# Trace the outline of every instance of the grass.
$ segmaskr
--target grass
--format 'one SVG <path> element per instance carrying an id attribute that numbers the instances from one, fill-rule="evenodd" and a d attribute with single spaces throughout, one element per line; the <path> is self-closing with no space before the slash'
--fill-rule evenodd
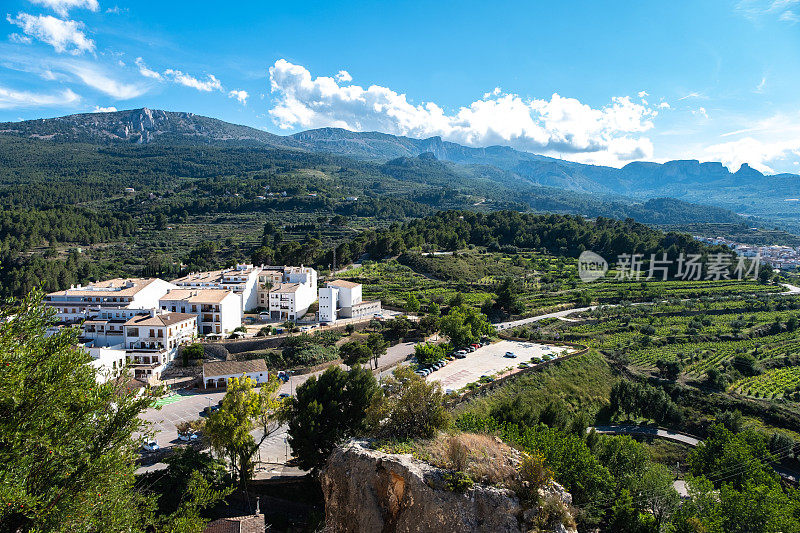
<path id="1" fill-rule="evenodd" d="M 527 373 L 506 381 L 503 386 L 491 391 L 485 396 L 469 400 L 458 405 L 456 414 L 466 411 L 474 412 L 480 416 L 488 415 L 493 406 L 517 396 L 523 396 L 527 403 L 543 407 L 552 399 L 562 399 L 573 413 L 584 411 L 595 413 L 607 404 L 612 386 L 617 379 L 611 368 L 602 356 L 595 351 L 589 352 L 547 367 L 541 371 Z"/>

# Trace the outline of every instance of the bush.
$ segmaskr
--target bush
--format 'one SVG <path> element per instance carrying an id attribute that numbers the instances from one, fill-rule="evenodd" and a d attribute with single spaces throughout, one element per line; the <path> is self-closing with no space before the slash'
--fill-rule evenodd
<path id="1" fill-rule="evenodd" d="M 466 473 L 459 471 L 451 473 L 444 474 L 445 485 L 446 489 L 453 492 L 464 493 L 475 483 L 473 481 Z"/>
<path id="2" fill-rule="evenodd" d="M 396 369 L 375 394 L 367 411 L 367 419 L 373 433 L 380 437 L 402 440 L 417 438 L 432 438 L 437 431 L 446 427 L 450 419 L 443 402 L 444 398 L 439 382 L 429 383 L 406 366 Z"/>

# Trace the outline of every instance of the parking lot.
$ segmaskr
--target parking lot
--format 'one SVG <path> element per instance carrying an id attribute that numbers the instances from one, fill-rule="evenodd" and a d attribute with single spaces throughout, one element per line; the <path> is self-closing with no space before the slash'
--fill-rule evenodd
<path id="1" fill-rule="evenodd" d="M 555 356 L 564 355 L 574 350 L 573 348 L 528 342 L 503 340 L 480 348 L 463 359 L 456 359 L 447 363 L 444 367 L 430 374 L 426 379 L 440 382 L 443 389 L 456 391 L 464 387 L 468 384 L 477 381 L 484 375 L 490 376 L 510 367 L 515 369 L 522 362 L 530 363 L 532 358 L 540 359 L 547 354 Z M 508 352 L 512 352 L 518 357 L 510 358 L 503 357 Z"/>

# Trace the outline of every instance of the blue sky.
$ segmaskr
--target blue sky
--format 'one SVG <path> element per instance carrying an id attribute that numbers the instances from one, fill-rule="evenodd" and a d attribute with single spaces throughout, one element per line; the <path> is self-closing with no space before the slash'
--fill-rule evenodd
<path id="1" fill-rule="evenodd" d="M 472 146 L 499 144 L 578 161 L 619 166 L 638 159 L 661 161 L 678 158 L 722 161 L 734 171 L 745 161 L 765 172 L 800 172 L 800 0 L 744 0 L 689 2 L 387 2 L 217 2 L 78 0 L 5 0 L 0 41 L 0 120 L 29 119 L 100 110 L 146 107 L 193 112 L 284 134 L 327 125 L 424 137 L 434 135 Z"/>

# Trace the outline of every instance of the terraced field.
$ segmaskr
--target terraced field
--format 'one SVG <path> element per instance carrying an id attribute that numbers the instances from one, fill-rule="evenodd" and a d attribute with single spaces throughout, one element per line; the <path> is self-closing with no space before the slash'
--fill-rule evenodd
<path id="1" fill-rule="evenodd" d="M 761 398 L 787 398 L 790 394 L 794 395 L 800 392 L 800 367 L 786 367 L 784 368 L 772 369 L 760 375 L 744 378 L 737 381 L 730 386 L 728 390 L 734 392 L 745 395 Z"/>

